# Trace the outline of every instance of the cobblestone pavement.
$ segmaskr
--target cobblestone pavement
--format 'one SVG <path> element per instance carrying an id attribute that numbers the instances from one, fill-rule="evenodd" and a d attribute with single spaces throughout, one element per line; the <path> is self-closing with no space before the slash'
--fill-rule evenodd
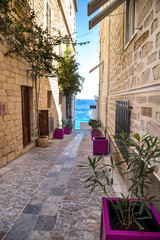
<path id="1" fill-rule="evenodd" d="M 98 240 L 99 238 L 101 201 L 102 195 L 99 191 L 93 193 L 89 195 L 88 190 L 84 189 L 82 172 L 77 166 L 80 162 L 87 161 L 88 156 L 92 156 L 92 143 L 90 133 L 86 131 L 78 131 L 70 135 L 65 135 L 64 139 L 51 140 L 48 148 L 35 148 L 6 166 L 0 169 L 0 218 L 0 239 L 7 240 L 73 240 Z"/>

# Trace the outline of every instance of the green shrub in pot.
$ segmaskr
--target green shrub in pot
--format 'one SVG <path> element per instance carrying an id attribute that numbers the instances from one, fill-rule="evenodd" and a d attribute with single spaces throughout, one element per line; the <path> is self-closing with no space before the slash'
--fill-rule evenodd
<path id="1" fill-rule="evenodd" d="M 157 160 L 160 155 L 160 143 L 157 137 L 153 137 L 149 135 L 146 135 L 141 137 L 138 133 L 136 134 L 129 133 L 129 134 L 123 132 L 115 137 L 114 135 L 115 140 L 121 143 L 125 146 L 125 153 L 126 157 L 127 161 L 126 169 L 122 174 L 123 179 L 125 174 L 129 174 L 129 179 L 131 183 L 128 191 L 129 195 L 125 196 L 121 193 L 121 197 L 117 197 L 113 188 L 114 197 L 118 200 L 115 202 L 112 201 L 112 196 L 108 193 L 107 188 L 109 186 L 113 187 L 114 180 L 113 176 L 113 172 L 118 168 L 122 168 L 122 164 L 126 163 L 126 160 L 121 159 L 119 163 L 115 164 L 112 157 L 109 164 L 102 164 L 101 158 L 104 156 L 96 157 L 92 159 L 88 157 L 88 163 L 83 163 L 78 166 L 85 169 L 89 167 L 88 176 L 85 180 L 86 187 L 90 189 L 90 192 L 93 192 L 98 186 L 102 189 L 104 193 L 110 200 L 116 214 L 122 230 L 133 230 L 133 228 L 143 231 L 145 227 L 141 224 L 142 220 L 151 219 L 152 215 L 150 211 L 150 205 L 156 201 L 155 196 L 151 196 L 148 186 L 153 184 L 153 181 L 151 177 L 156 168 L 153 163 Z M 92 170 L 92 174 L 90 176 L 90 170 Z"/>
<path id="2" fill-rule="evenodd" d="M 92 131 L 93 129 L 94 131 L 99 129 L 100 127 L 101 129 L 102 124 L 100 120 L 92 119 L 90 119 L 88 123 L 88 125 L 92 127 Z"/>

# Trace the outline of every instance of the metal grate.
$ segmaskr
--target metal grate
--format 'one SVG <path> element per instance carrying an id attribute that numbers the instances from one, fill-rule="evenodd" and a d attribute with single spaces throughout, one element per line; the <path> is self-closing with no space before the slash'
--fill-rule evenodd
<path id="1" fill-rule="evenodd" d="M 130 131 L 130 113 L 129 100 L 117 100 L 116 103 L 116 114 L 115 131 L 115 135 L 121 134 L 123 130 L 125 133 L 129 133 Z M 127 160 L 125 154 L 126 150 L 126 146 L 121 143 L 117 141 L 116 142 L 121 152 L 123 157 Z"/>
<path id="2" fill-rule="evenodd" d="M 116 118 L 115 129 L 115 133 L 116 135 L 122 132 L 123 131 L 129 133 L 130 129 L 130 113 L 129 100 L 117 100 L 116 103 Z"/>

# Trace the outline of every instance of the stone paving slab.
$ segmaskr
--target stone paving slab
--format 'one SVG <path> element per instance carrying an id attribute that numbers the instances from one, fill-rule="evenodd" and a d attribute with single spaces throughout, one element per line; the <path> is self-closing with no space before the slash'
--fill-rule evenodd
<path id="1" fill-rule="evenodd" d="M 49 141 L 49 146 L 46 148 L 40 148 L 36 147 L 29 152 L 18 158 L 4 167 L 0 169 L 0 223 L 0 239 L 4 238 L 3 237 L 11 228 L 13 224 L 23 211 L 23 210 L 29 201 L 32 204 L 42 204 L 49 195 L 48 189 L 38 189 L 40 185 L 43 181 L 52 168 L 56 171 L 57 170 L 61 170 L 62 166 L 57 166 L 53 167 L 56 163 L 62 152 L 74 138 L 76 136 L 73 134 L 69 135 L 63 139 L 58 140 L 53 140 Z"/>
<path id="2" fill-rule="evenodd" d="M 31 230 L 35 221 L 36 221 L 37 217 L 36 215 L 26 214 L 21 214 L 19 218 L 18 218 L 13 226 L 12 231 L 9 232 L 5 238 L 5 240 L 23 240 L 27 239 L 27 237 Z"/>
<path id="3" fill-rule="evenodd" d="M 84 186 L 83 170 L 77 167 L 81 162 L 88 161 L 88 156 L 93 157 L 92 153 L 93 149 L 92 142 L 90 138 L 90 133 L 85 131 L 80 133 L 79 131 L 75 134 L 69 135 L 61 140 L 51 140 L 48 148 L 37 148 L 33 149 L 22 157 L 20 161 L 16 160 L 16 164 L 10 165 L 7 172 L 0 169 L 1 178 L 0 179 L 1 183 L 0 188 L 1 193 L 0 202 L 0 209 L 2 213 L 0 217 L 0 239 L 7 240 L 99 240 L 101 212 L 101 199 L 103 194 L 99 189 L 90 195 L 88 191 Z M 103 157 L 102 161 L 109 162 L 109 157 Z M 113 188 L 108 188 L 108 192 L 112 193 Z M 118 183 L 115 184 L 118 192 Z"/>
<path id="4" fill-rule="evenodd" d="M 63 199 L 59 213 L 59 217 L 58 217 L 52 233 L 51 239 L 54 240 L 97 240 L 99 239 L 101 208 L 101 199 L 103 194 L 98 191 L 90 195 L 87 189 L 84 189 L 84 180 L 82 176 L 82 172 L 83 170 L 77 167 L 81 162 L 87 161 L 88 156 L 93 157 L 92 151 L 93 145 L 92 147 L 92 142 L 90 139 L 90 134 L 83 137 L 82 141 L 78 149 L 76 158 L 74 164 L 67 187 L 65 191 Z"/>

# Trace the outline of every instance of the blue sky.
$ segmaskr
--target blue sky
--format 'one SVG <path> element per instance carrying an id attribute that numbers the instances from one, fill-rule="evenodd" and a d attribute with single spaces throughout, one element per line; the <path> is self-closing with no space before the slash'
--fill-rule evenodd
<path id="1" fill-rule="evenodd" d="M 99 63 L 99 42 L 98 44 L 99 36 L 99 24 L 93 28 L 94 29 L 89 30 L 89 20 L 95 15 L 88 17 L 87 14 L 87 4 L 91 1 L 89 0 L 77 0 L 78 4 L 78 11 L 76 14 L 76 38 L 78 42 L 81 42 L 90 41 L 90 44 L 85 45 L 81 46 L 77 45 L 76 48 L 77 53 L 76 58 L 77 58 L 77 62 L 80 63 L 79 71 L 80 75 L 84 77 L 85 79 L 82 92 L 79 95 L 78 93 L 76 98 L 87 99 L 94 99 L 94 96 L 98 94 L 99 69 L 97 69 L 90 74 L 89 75 L 89 70 L 91 69 Z"/>

